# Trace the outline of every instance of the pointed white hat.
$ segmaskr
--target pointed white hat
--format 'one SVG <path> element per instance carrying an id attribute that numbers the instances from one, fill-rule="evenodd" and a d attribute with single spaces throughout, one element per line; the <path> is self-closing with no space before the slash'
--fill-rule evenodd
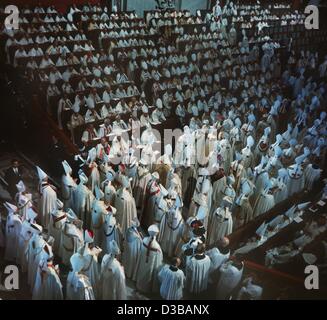
<path id="1" fill-rule="evenodd" d="M 154 172 L 151 174 L 154 179 L 159 180 L 160 178 L 159 173 L 158 172 Z"/>
<path id="2" fill-rule="evenodd" d="M 264 130 L 264 136 L 267 136 L 265 137 L 269 136 L 270 132 L 271 132 L 271 128 L 270 127 L 266 127 Z"/>
<path id="3" fill-rule="evenodd" d="M 88 178 L 85 174 L 84 172 L 80 172 L 79 175 L 80 182 L 83 184 L 86 184 L 88 182 Z"/>
<path id="4" fill-rule="evenodd" d="M 222 201 L 226 204 L 232 205 L 233 203 L 233 202 L 232 198 L 228 196 L 224 196 L 222 200 Z"/>
<path id="5" fill-rule="evenodd" d="M 234 121 L 236 127 L 239 128 L 240 128 L 242 124 L 241 120 L 237 117 Z"/>
<path id="6" fill-rule="evenodd" d="M 17 211 L 18 210 L 17 206 L 14 205 L 8 202 L 5 202 L 4 205 L 8 211 L 8 213 L 13 213 Z"/>
<path id="7" fill-rule="evenodd" d="M 307 158 L 307 156 L 303 154 L 304 155 L 301 155 L 295 158 L 295 162 L 298 166 L 299 165 Z"/>
<path id="8" fill-rule="evenodd" d="M 75 113 L 79 113 L 80 111 L 80 104 L 77 100 L 73 105 L 72 108 Z"/>
<path id="9" fill-rule="evenodd" d="M 26 191 L 26 189 L 25 185 L 21 179 L 16 185 L 16 187 L 18 191 L 19 192 L 21 193 Z"/>
<path id="10" fill-rule="evenodd" d="M 128 178 L 129 177 L 123 176 L 122 175 L 121 181 L 123 188 L 128 188 L 130 186 L 130 182 Z"/>
<path id="11" fill-rule="evenodd" d="M 93 232 L 89 230 L 85 230 L 84 233 L 84 242 L 87 243 L 93 243 L 94 239 L 94 237 Z"/>
<path id="12" fill-rule="evenodd" d="M 71 208 L 69 208 L 66 213 L 67 215 L 67 220 L 69 221 L 73 221 L 78 220 L 78 217 L 77 216 Z"/>
<path id="13" fill-rule="evenodd" d="M 109 181 L 113 181 L 115 177 L 115 171 L 111 169 L 109 169 L 106 173 L 106 179 Z"/>
<path id="14" fill-rule="evenodd" d="M 305 262 L 310 265 L 314 264 L 317 260 L 317 258 L 314 254 L 308 253 L 303 253 L 302 256 Z"/>
<path id="15" fill-rule="evenodd" d="M 41 181 L 48 177 L 47 175 L 40 167 L 36 166 L 39 179 Z"/>
<path id="16" fill-rule="evenodd" d="M 116 241 L 115 240 L 111 240 L 109 243 L 109 245 L 108 252 L 109 250 L 110 254 L 115 255 L 119 255 L 120 253 L 120 249 Z"/>
<path id="17" fill-rule="evenodd" d="M 97 186 L 95 186 L 95 195 L 97 200 L 102 200 L 104 196 L 104 194 L 102 190 Z"/>
<path id="18" fill-rule="evenodd" d="M 131 225 L 138 228 L 140 226 L 140 222 L 138 218 L 136 217 L 134 217 L 131 222 Z"/>
<path id="19" fill-rule="evenodd" d="M 72 169 L 69 164 L 65 159 L 63 162 L 62 160 L 62 165 L 67 176 L 68 175 L 72 174 Z"/>
<path id="20" fill-rule="evenodd" d="M 303 210 L 307 208 L 309 208 L 307 207 L 311 204 L 310 200 L 309 202 L 306 202 L 298 204 L 297 207 L 299 210 Z"/>
<path id="21" fill-rule="evenodd" d="M 91 162 L 95 161 L 96 157 L 96 149 L 94 146 L 93 148 L 89 150 L 88 157 L 87 161 L 90 162 Z"/>
<path id="22" fill-rule="evenodd" d="M 263 236 L 267 228 L 268 224 L 267 224 L 264 222 L 263 222 L 260 227 L 256 230 L 256 234 L 259 236 Z"/>
<path id="23" fill-rule="evenodd" d="M 159 98 L 157 98 L 156 103 L 157 108 L 162 109 L 163 108 L 163 104 L 161 99 Z"/>
<path id="24" fill-rule="evenodd" d="M 64 206 L 63 202 L 59 199 L 57 197 L 56 205 L 57 203 L 57 209 L 62 209 Z"/>
<path id="25" fill-rule="evenodd" d="M 31 223 L 30 225 L 32 233 L 37 234 L 41 234 L 43 230 L 42 226 L 36 223 Z"/>
<path id="26" fill-rule="evenodd" d="M 232 175 L 231 175 L 227 177 L 227 184 L 232 185 L 235 183 L 235 177 Z"/>
<path id="27" fill-rule="evenodd" d="M 211 184 L 210 183 L 209 179 L 205 179 L 203 182 L 201 190 L 201 193 L 205 194 L 209 192 Z"/>
<path id="28" fill-rule="evenodd" d="M 87 108 L 88 107 L 90 109 L 94 109 L 95 107 L 95 103 L 93 98 L 89 97 L 86 99 Z"/>

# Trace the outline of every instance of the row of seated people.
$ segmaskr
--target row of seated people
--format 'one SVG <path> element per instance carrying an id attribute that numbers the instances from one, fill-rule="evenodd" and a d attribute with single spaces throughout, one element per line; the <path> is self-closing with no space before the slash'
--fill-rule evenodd
<path id="1" fill-rule="evenodd" d="M 187 18 L 191 16 L 191 14 L 189 10 L 150 10 L 148 11 L 144 11 L 144 15 L 146 23 L 149 24 L 150 20 L 154 18 L 156 19 L 163 18 L 174 18 L 174 17 L 178 18 L 185 17 Z"/>
<path id="2" fill-rule="evenodd" d="M 116 68 L 113 62 L 115 57 L 111 54 L 106 54 L 104 50 L 88 51 L 87 53 L 83 51 L 64 53 L 56 53 L 57 49 L 56 47 L 55 50 L 52 54 L 44 53 L 40 47 L 39 49 L 32 52 L 33 56 L 29 57 L 20 57 L 17 61 L 17 65 L 27 68 L 33 69 L 39 69 L 46 70 L 52 67 L 63 68 L 69 66 L 80 66 L 85 68 L 85 75 L 90 75 L 92 74 L 87 67 L 89 64 L 92 71 L 92 64 L 96 65 L 100 65 L 106 75 L 110 75 Z"/>
<path id="3" fill-rule="evenodd" d="M 24 29 L 24 23 L 19 30 L 18 34 L 16 33 L 14 38 L 11 33 L 6 45 L 6 51 L 8 52 L 9 47 L 13 47 L 13 50 L 18 49 L 14 46 L 19 45 L 28 46 L 26 45 L 41 44 L 39 45 L 56 42 L 54 41 L 58 40 L 59 42 L 76 41 L 87 41 L 86 37 L 83 30 L 79 29 L 72 23 L 62 23 L 64 24 L 57 23 L 53 25 L 48 23 L 44 23 L 40 22 L 41 24 L 40 26 L 36 26 L 32 24 L 28 24 Z M 71 44 L 72 48 L 70 50 L 78 51 L 82 50 L 86 51 L 92 49 L 92 45 L 89 41 L 88 44 L 84 46 L 75 45 Z M 29 47 L 25 47 L 25 50 L 32 50 L 33 48 Z M 23 50 L 20 54 L 24 55 Z M 29 54 L 26 52 L 27 56 Z M 32 38 L 32 34 L 34 35 Z"/>
<path id="4" fill-rule="evenodd" d="M 59 58 L 61 59 L 63 58 L 58 56 L 65 56 L 71 53 L 77 54 L 80 56 L 88 57 L 89 53 L 95 50 L 91 41 L 87 40 L 82 41 L 70 41 L 62 42 L 56 41 L 52 44 L 38 45 L 40 44 L 24 46 L 19 46 L 14 55 L 13 64 L 15 67 L 20 66 L 27 62 L 30 58 L 34 58 L 41 57 L 40 59 L 45 60 L 44 65 L 41 60 L 40 68 L 47 68 L 49 63 L 46 62 L 50 59 L 53 62 L 51 58 L 55 59 Z M 101 58 L 105 61 L 106 55 Z M 25 48 L 28 50 L 30 51 L 26 51 Z"/>
<path id="5" fill-rule="evenodd" d="M 63 91 L 62 94 L 51 96 L 50 95 L 51 99 L 49 99 L 49 109 L 52 115 L 57 115 L 57 110 L 61 110 L 60 105 L 60 99 L 68 99 L 71 103 L 67 102 L 68 106 L 65 108 L 70 107 L 71 109 L 73 105 L 82 101 L 86 100 L 87 106 L 94 109 L 94 105 L 99 103 L 108 104 L 113 100 L 120 101 L 123 103 L 124 100 L 130 100 L 133 98 L 140 96 L 138 89 L 131 84 L 127 87 L 126 91 L 122 85 L 118 87 L 116 91 L 113 91 L 110 86 L 100 89 L 95 88 L 90 86 L 84 90 L 72 91 L 71 92 Z M 122 113 L 124 111 L 117 111 L 118 113 Z M 102 114 L 105 114 L 103 110 Z M 83 81 L 83 86 L 85 83 Z"/>
<path id="6" fill-rule="evenodd" d="M 99 39 L 101 44 L 102 48 L 106 50 L 122 49 L 125 50 L 125 48 L 130 49 L 142 47 L 154 46 L 153 37 L 154 36 L 149 34 L 141 35 L 143 34 L 139 34 L 137 35 L 132 35 L 128 37 L 108 38 Z"/>
<path id="7" fill-rule="evenodd" d="M 96 20 L 90 20 L 88 24 L 88 30 L 96 30 L 111 31 L 116 31 L 120 32 L 122 30 L 126 30 L 131 31 L 134 29 L 142 29 L 146 28 L 146 26 L 143 19 L 134 19 L 125 21 L 123 20 L 119 21 L 111 20 L 106 21 L 102 19 L 101 20 L 100 17 Z M 120 35 L 123 36 L 124 34 Z M 96 22 L 99 21 L 98 23 Z"/>
<path id="8" fill-rule="evenodd" d="M 73 102 L 74 95 L 69 95 L 65 94 L 59 101 L 57 110 L 59 123 L 63 123 L 62 117 L 66 119 L 74 112 L 77 120 L 77 113 L 80 113 L 81 107 L 83 116 L 84 114 L 83 124 L 97 120 L 102 120 L 112 113 L 121 114 L 125 114 L 132 113 L 133 109 L 133 105 L 137 102 L 137 97 L 121 97 L 117 98 L 111 91 L 106 89 L 103 91 L 94 89 L 90 89 L 88 95 L 80 94 L 75 97 L 75 101 Z M 182 87 L 172 81 L 165 90 L 155 92 L 155 97 L 162 97 L 163 102 L 156 104 L 157 109 L 151 114 L 150 123 L 164 122 L 166 118 L 171 116 L 171 109 L 178 107 L 177 104 L 186 105 L 190 114 L 192 108 L 192 104 L 196 104 L 201 112 L 202 110 L 209 111 L 205 98 L 212 94 L 212 90 L 210 90 L 202 82 L 201 85 L 194 87 L 191 92 L 188 84 Z M 76 128 L 79 125 L 68 125 L 72 127 Z M 66 116 L 62 116 L 65 111 Z M 54 107 L 53 113 L 56 111 Z M 143 92 L 141 97 L 144 97 Z M 78 109 L 78 112 L 73 111 Z M 177 115 L 177 108 L 175 112 Z"/>
<path id="9" fill-rule="evenodd" d="M 117 73 L 117 78 L 119 75 L 123 82 L 117 83 L 112 81 L 112 78 L 107 77 L 103 80 L 99 77 L 90 76 L 86 77 L 81 77 L 77 74 L 77 79 L 74 75 L 74 70 L 76 74 L 77 72 L 74 68 L 71 73 L 70 78 L 66 81 L 59 78 L 55 83 L 51 82 L 48 86 L 46 92 L 47 101 L 49 105 L 50 109 L 52 109 L 51 106 L 57 105 L 58 99 L 63 93 L 68 95 L 77 97 L 86 93 L 90 91 L 98 90 L 100 92 L 104 92 L 104 95 L 112 96 L 112 98 L 119 99 L 130 98 L 134 96 L 138 96 L 140 93 L 137 87 L 132 83 L 128 81 L 125 82 L 126 76 L 123 74 Z M 60 86 L 61 82 L 63 84 Z"/>
<path id="10" fill-rule="evenodd" d="M 305 230 L 306 223 L 312 224 L 312 218 L 317 218 L 321 215 L 315 215 L 309 210 L 312 206 L 312 201 L 302 202 L 305 199 L 309 199 L 306 192 L 312 191 L 311 186 L 312 187 L 310 175 L 311 166 L 308 166 L 303 173 L 305 178 L 304 185 L 307 191 L 305 192 L 301 192 L 296 198 L 295 202 L 291 201 L 286 202 L 286 205 L 278 210 L 273 210 L 273 215 L 268 212 L 260 217 L 261 222 L 251 233 L 245 232 L 244 236 L 241 239 L 235 251 L 234 251 L 236 255 L 240 255 L 248 257 L 249 259 L 255 257 L 256 260 L 262 262 L 266 259 L 266 266 L 270 267 L 275 263 L 265 256 L 267 251 L 269 251 L 273 248 L 297 238 L 299 239 L 294 243 L 299 247 L 303 247 L 314 239 L 320 232 L 316 233 L 313 237 L 308 237 L 304 236 L 305 233 L 299 234 L 298 231 Z M 315 184 L 319 179 L 319 173 L 315 178 Z M 252 224 L 257 225 L 257 221 L 254 220 Z M 319 228 L 315 228 L 315 232 L 317 232 Z M 320 169 L 317 168 L 318 174 Z M 270 259 L 274 256 L 270 255 Z"/>
<path id="11" fill-rule="evenodd" d="M 277 214 L 271 219 L 266 220 L 256 231 L 256 236 L 251 236 L 242 247 L 235 251 L 236 253 L 248 256 L 250 260 L 255 257 L 256 261 L 260 261 L 269 268 L 274 268 L 288 273 L 292 273 L 292 275 L 302 277 L 305 265 L 314 263 L 326 271 L 326 258 L 327 218 L 324 209 L 326 206 L 326 201 L 321 194 L 319 198 L 312 202 L 300 203 L 292 206 L 282 214 Z"/>

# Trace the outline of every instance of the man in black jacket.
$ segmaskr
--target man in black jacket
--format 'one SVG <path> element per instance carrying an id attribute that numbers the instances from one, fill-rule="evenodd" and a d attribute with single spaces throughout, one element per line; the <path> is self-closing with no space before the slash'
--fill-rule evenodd
<path id="1" fill-rule="evenodd" d="M 8 184 L 8 186 L 7 188 L 13 200 L 17 192 L 17 188 L 16 185 L 22 178 L 23 171 L 21 167 L 20 166 L 19 162 L 17 159 L 13 159 L 11 162 L 11 167 L 5 171 L 5 179 Z"/>

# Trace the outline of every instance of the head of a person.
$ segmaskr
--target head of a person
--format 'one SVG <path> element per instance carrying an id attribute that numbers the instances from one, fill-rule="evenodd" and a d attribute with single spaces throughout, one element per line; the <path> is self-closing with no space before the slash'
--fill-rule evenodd
<path id="1" fill-rule="evenodd" d="M 204 243 L 200 243 L 197 247 L 196 252 L 198 254 L 204 254 L 206 249 L 206 247 Z"/>
<path id="2" fill-rule="evenodd" d="M 104 137 L 102 137 L 101 140 L 101 144 L 104 146 L 108 145 L 107 144 L 107 139 Z"/>
<path id="3" fill-rule="evenodd" d="M 171 265 L 177 267 L 179 267 L 181 264 L 181 259 L 178 257 L 173 257 L 171 261 Z"/>
<path id="4" fill-rule="evenodd" d="M 19 161 L 16 159 L 12 159 L 11 163 L 13 168 L 18 168 L 19 166 Z"/>

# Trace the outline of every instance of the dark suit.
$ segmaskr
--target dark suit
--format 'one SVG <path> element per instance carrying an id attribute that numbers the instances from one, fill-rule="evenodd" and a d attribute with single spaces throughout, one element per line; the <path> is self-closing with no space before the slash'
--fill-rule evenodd
<path id="1" fill-rule="evenodd" d="M 5 179 L 8 184 L 8 190 L 12 198 L 14 199 L 15 196 L 18 191 L 16 185 L 21 179 L 22 181 L 22 174 L 23 172 L 21 168 L 19 167 L 17 168 L 17 172 L 16 174 L 13 167 L 10 168 L 5 171 Z"/>

